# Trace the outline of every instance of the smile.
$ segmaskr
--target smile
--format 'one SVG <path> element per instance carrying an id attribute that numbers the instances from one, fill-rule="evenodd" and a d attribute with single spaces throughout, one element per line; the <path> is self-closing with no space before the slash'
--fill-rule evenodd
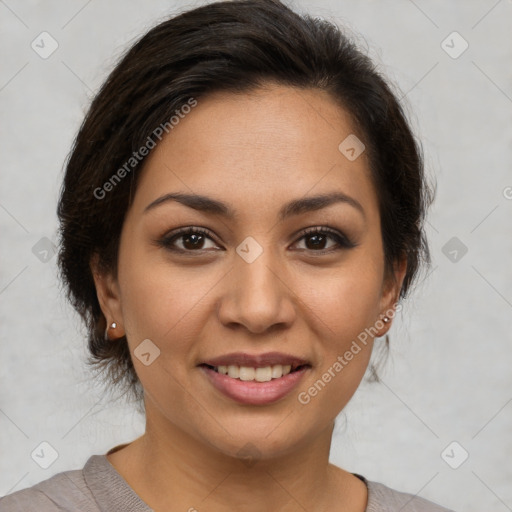
<path id="1" fill-rule="evenodd" d="M 308 365 L 299 365 L 292 369 L 292 365 L 284 365 L 278 364 L 276 365 L 260 367 L 255 367 L 232 365 L 222 365 L 216 366 L 204 365 L 208 368 L 222 375 L 225 375 L 232 379 L 236 379 L 247 382 L 251 381 L 262 382 L 268 382 L 274 379 L 279 379 Z"/>
<path id="2" fill-rule="evenodd" d="M 273 403 L 285 398 L 297 387 L 304 376 L 312 369 L 312 365 L 305 359 L 290 355 L 274 352 L 255 355 L 244 353 L 238 353 L 228 354 L 204 361 L 197 366 L 214 390 L 224 397 L 243 405 L 265 405 Z"/>

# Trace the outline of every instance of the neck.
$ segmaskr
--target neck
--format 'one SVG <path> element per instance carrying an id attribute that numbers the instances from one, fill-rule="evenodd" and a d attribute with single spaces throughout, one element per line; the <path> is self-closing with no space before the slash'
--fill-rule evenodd
<path id="1" fill-rule="evenodd" d="M 333 427 L 333 423 L 319 436 L 303 443 L 292 452 L 273 458 L 252 458 L 258 451 L 255 443 L 246 446 L 247 457 L 241 459 L 230 456 L 207 444 L 199 441 L 175 425 L 153 418 L 147 412 L 146 433 L 123 449 L 108 456 L 109 460 L 139 496 L 155 511 L 172 510 L 196 511 L 206 510 L 213 512 L 240 509 L 248 512 L 305 510 L 312 511 L 337 510 L 364 511 L 366 504 L 366 488 L 361 481 L 346 471 L 329 464 L 328 460 Z"/>

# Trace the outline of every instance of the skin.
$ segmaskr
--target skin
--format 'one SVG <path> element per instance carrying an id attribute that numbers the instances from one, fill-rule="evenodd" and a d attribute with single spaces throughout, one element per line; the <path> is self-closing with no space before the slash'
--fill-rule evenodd
<path id="1" fill-rule="evenodd" d="M 315 89 L 301 90 L 270 84 L 246 94 L 216 93 L 200 99 L 195 107 L 149 155 L 122 230 L 117 275 L 99 272 L 94 257 L 91 262 L 100 303 L 108 322 L 117 322 L 117 328 L 108 332 L 113 339 L 126 334 L 131 352 L 148 337 L 162 351 L 148 367 L 134 357 L 134 365 L 145 391 L 146 433 L 107 458 L 148 506 L 158 511 L 168 510 L 321 511 L 364 512 L 367 501 L 367 486 L 352 474 L 328 463 L 334 420 L 355 393 L 369 362 L 373 339 L 306 405 L 299 403 L 297 394 L 308 389 L 350 346 L 360 333 L 393 310 L 406 270 L 404 261 L 395 266 L 394 280 L 386 278 L 377 197 L 371 181 L 366 153 L 351 162 L 337 149 L 341 141 L 356 131 L 349 116 L 327 93 Z M 241 405 L 216 391 L 197 366 L 201 361 L 238 350 L 252 354 L 278 351 L 303 357 L 312 364 L 297 388 L 284 398 L 270 405 Z M 172 200 L 143 213 L 146 206 L 164 194 L 173 192 L 203 194 L 228 204 L 238 214 L 232 219 L 195 210 Z M 278 212 L 287 201 L 330 192 L 342 192 L 360 202 L 364 212 L 341 202 L 279 221 Z M 189 251 L 182 255 L 156 242 L 180 227 L 206 227 L 211 233 L 197 249 L 187 236 L 175 239 L 174 245 Z M 345 235 L 358 245 L 347 249 L 328 236 L 319 246 L 302 229 L 325 225 Z M 261 255 L 250 264 L 238 255 L 235 248 L 249 235 L 264 249 Z M 255 446 L 250 464 L 236 453 L 250 443 Z M 377 332 L 382 337 L 390 327 L 391 321 Z"/>

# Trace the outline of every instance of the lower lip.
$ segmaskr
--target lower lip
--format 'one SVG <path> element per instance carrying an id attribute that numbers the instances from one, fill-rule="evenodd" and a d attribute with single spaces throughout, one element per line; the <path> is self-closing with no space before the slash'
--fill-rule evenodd
<path id="1" fill-rule="evenodd" d="M 278 401 L 290 393 L 298 384 L 309 367 L 306 367 L 284 376 L 267 382 L 244 381 L 221 374 L 205 366 L 200 366 L 200 368 L 205 374 L 216 389 L 223 393 L 226 396 L 242 404 L 259 405 L 266 405 Z"/>

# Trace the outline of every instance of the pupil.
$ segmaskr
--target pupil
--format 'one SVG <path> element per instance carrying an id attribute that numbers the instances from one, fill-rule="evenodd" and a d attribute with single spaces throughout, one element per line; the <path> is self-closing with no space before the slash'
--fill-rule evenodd
<path id="1" fill-rule="evenodd" d="M 316 240 L 312 245 L 313 248 L 317 248 L 323 245 L 321 244 L 324 243 L 325 243 L 325 236 L 323 235 L 316 234 L 314 235 L 310 235 L 308 239 L 310 241 L 314 239 L 315 240 Z M 308 244 L 308 248 L 311 248 Z M 322 240 L 318 241 L 320 240 L 318 239 L 324 239 Z"/>
<path id="2" fill-rule="evenodd" d="M 193 240 L 191 239 L 195 240 L 191 243 L 191 248 L 196 248 L 201 246 L 203 235 L 191 234 L 184 236 L 184 241 L 185 241 L 184 245 L 187 247 L 188 241 Z"/>

